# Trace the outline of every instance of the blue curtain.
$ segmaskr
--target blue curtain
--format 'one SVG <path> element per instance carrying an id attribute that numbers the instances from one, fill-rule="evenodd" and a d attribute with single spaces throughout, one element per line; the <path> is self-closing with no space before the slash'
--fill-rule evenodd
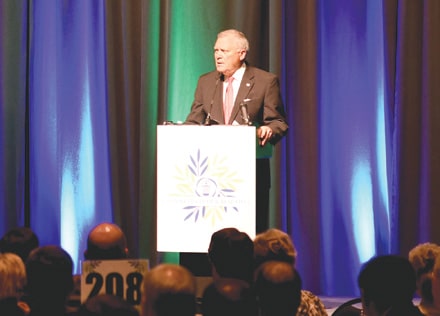
<path id="1" fill-rule="evenodd" d="M 388 164 L 385 144 L 390 143 L 389 135 L 385 132 L 388 128 L 385 118 L 387 109 L 384 98 L 383 10 L 380 1 L 327 1 L 322 3 L 320 13 L 319 86 L 319 131 L 321 211 L 320 220 L 324 243 L 322 254 L 322 268 L 326 271 L 325 286 L 328 291 L 343 292 L 344 288 L 356 288 L 356 274 L 361 264 L 374 255 L 390 252 L 393 234 L 390 220 Z M 345 261 L 348 257 L 350 261 L 351 277 L 341 280 L 338 276 L 348 273 Z"/>
<path id="2" fill-rule="evenodd" d="M 106 91 L 106 79 L 105 22 L 103 1 L 34 1 L 30 7 L 29 92 L 29 112 L 30 128 L 29 132 L 30 208 L 30 226 L 38 232 L 43 244 L 53 243 L 60 244 L 76 259 L 82 257 L 88 230 L 99 221 L 113 221 L 111 198 L 110 161 L 109 157 Z"/>

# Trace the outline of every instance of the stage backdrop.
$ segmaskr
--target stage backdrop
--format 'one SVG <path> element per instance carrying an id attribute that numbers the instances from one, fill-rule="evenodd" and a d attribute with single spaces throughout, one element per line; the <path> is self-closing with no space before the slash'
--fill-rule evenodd
<path id="1" fill-rule="evenodd" d="M 428 241 L 440 243 L 440 193 L 440 143 L 437 138 L 440 133 L 440 1 L 358 0 L 187 0 L 101 0 L 2 0 L 0 9 L 0 235 L 15 225 L 29 225 L 36 231 L 42 244 L 60 244 L 73 256 L 76 272 L 83 255 L 87 233 L 93 225 L 103 221 L 115 221 L 127 234 L 131 256 L 151 259 L 150 263 L 176 259 L 176 254 L 156 253 L 156 126 L 166 120 L 184 120 L 190 108 L 198 76 L 213 69 L 213 47 L 217 32 L 228 27 L 243 30 L 251 42 L 248 62 L 279 75 L 290 129 L 287 136 L 276 146 L 272 160 L 271 226 L 283 229 L 291 235 L 298 250 L 298 266 L 306 288 L 322 295 L 358 295 L 356 279 L 361 264 L 373 255 L 388 253 L 405 254 L 418 243 Z"/>

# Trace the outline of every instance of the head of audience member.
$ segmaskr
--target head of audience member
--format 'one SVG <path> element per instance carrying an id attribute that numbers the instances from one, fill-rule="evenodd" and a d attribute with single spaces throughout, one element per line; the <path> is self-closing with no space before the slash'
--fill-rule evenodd
<path id="1" fill-rule="evenodd" d="M 255 266 L 254 261 L 253 246 L 253 242 L 246 232 L 242 232 L 235 228 L 224 228 L 217 231 L 212 234 L 208 251 L 208 256 L 212 269 L 212 275 L 214 279 L 221 278 L 231 278 L 243 280 L 249 283 L 253 283 L 253 271 Z"/>
<path id="2" fill-rule="evenodd" d="M 87 242 L 87 248 L 84 253 L 85 260 L 111 260 L 124 259 L 128 257 L 128 251 L 126 237 L 121 228 L 117 225 L 112 223 L 105 222 L 97 225 L 89 232 Z"/>
<path id="3" fill-rule="evenodd" d="M 421 305 L 429 304 L 433 304 L 433 299 L 431 287 L 432 285 L 432 275 L 434 264 L 436 259 L 440 253 L 440 246 L 434 243 L 427 242 L 417 245 L 409 251 L 408 258 L 414 269 L 416 274 L 417 288 L 416 292 L 420 296 L 421 300 Z"/>
<path id="4" fill-rule="evenodd" d="M 0 314 L 3 315 L 13 316 L 18 315 L 25 315 L 25 312 L 29 312 L 29 307 L 22 302 L 20 302 L 26 283 L 26 273 L 25 266 L 21 258 L 17 255 L 13 253 L 0 253 Z"/>
<path id="5" fill-rule="evenodd" d="M 122 298 L 116 295 L 100 294 L 87 299 L 81 306 L 75 315 L 78 316 L 139 316 L 138 310 L 132 305 Z"/>
<path id="6" fill-rule="evenodd" d="M 254 239 L 254 250 L 256 266 L 255 273 L 255 279 L 260 272 L 259 268 L 267 262 L 271 262 L 274 261 L 289 264 L 293 269 L 296 266 L 297 252 L 290 236 L 282 230 L 275 228 L 271 228 L 256 235 Z M 311 315 L 325 315 L 326 313 L 325 306 L 319 297 L 307 290 L 300 290 L 301 295 L 300 302 L 300 313 Z M 299 277 L 299 273 L 295 270 L 295 274 Z"/>
<path id="7" fill-rule="evenodd" d="M 31 315 L 42 315 L 59 314 L 64 313 L 66 306 L 66 300 L 73 288 L 73 279 L 72 275 L 73 269 L 73 262 L 71 256 L 64 249 L 59 246 L 53 245 L 47 245 L 35 249 L 30 253 L 26 263 L 27 285 L 26 290 L 28 297 L 28 301 L 31 308 Z"/>
<path id="8" fill-rule="evenodd" d="M 176 315 L 183 316 L 194 316 L 196 312 L 196 284 L 194 275 L 189 270 L 182 266 L 175 264 L 163 263 L 154 267 L 145 273 L 143 280 L 143 287 L 141 305 L 142 316 L 172 316 Z"/>
<path id="9" fill-rule="evenodd" d="M 362 304 L 364 315 L 370 316 L 375 315 L 421 315 L 420 311 L 413 305 L 413 299 L 416 289 L 416 278 L 414 269 L 408 259 L 395 255 L 384 255 L 374 257 L 364 264 L 358 276 L 358 283 L 361 293 Z"/>
<path id="10" fill-rule="evenodd" d="M 225 315 L 234 316 L 253 316 L 257 315 L 257 302 L 255 292 L 253 288 L 247 282 L 237 279 L 223 278 L 225 279 L 219 279 L 207 286 L 203 293 L 202 300 L 201 311 L 204 316 L 221 316 Z"/>
<path id="11" fill-rule="evenodd" d="M 280 261 L 267 261 L 260 265 L 256 271 L 255 289 L 258 299 L 260 311 L 262 316 L 272 316 L 295 315 L 301 302 L 301 297 L 302 281 L 298 272 L 291 263 Z"/>
<path id="12" fill-rule="evenodd" d="M 21 259 L 25 262 L 28 256 L 31 251 L 39 246 L 39 240 L 37 236 L 31 228 L 27 227 L 15 227 L 6 232 L 0 240 L 0 253 L 4 253 L 8 252 L 17 254 Z"/>
<path id="13" fill-rule="evenodd" d="M 287 262 L 294 266 L 296 262 L 297 252 L 292 241 L 291 237 L 286 233 L 280 230 L 275 228 L 271 228 L 261 233 L 257 234 L 254 240 L 254 250 L 256 265 L 257 266 L 265 262 L 274 260 L 279 261 Z"/>
<path id="14" fill-rule="evenodd" d="M 0 256 L 0 300 L 7 298 L 14 298 L 18 299 L 22 296 L 24 288 L 26 284 L 26 271 L 25 266 L 21 258 L 17 255 L 13 253 L 2 253 Z"/>

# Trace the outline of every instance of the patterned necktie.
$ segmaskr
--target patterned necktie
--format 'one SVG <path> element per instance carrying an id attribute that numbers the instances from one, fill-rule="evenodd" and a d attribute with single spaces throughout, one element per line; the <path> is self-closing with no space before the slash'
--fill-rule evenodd
<path id="1" fill-rule="evenodd" d="M 228 80 L 228 84 L 226 89 L 224 105 L 224 114 L 225 124 L 228 124 L 234 104 L 234 94 L 233 89 L 232 82 L 234 78 L 231 76 Z"/>

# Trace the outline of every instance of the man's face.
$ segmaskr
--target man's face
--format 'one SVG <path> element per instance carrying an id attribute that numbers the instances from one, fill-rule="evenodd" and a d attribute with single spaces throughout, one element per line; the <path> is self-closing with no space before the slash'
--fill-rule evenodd
<path id="1" fill-rule="evenodd" d="M 236 70 L 240 68 L 244 59 L 246 55 L 246 50 L 237 48 L 237 43 L 235 38 L 231 36 L 226 36 L 218 38 L 214 46 L 214 53 L 215 63 L 217 71 L 223 74 L 227 77 L 230 77 Z"/>

